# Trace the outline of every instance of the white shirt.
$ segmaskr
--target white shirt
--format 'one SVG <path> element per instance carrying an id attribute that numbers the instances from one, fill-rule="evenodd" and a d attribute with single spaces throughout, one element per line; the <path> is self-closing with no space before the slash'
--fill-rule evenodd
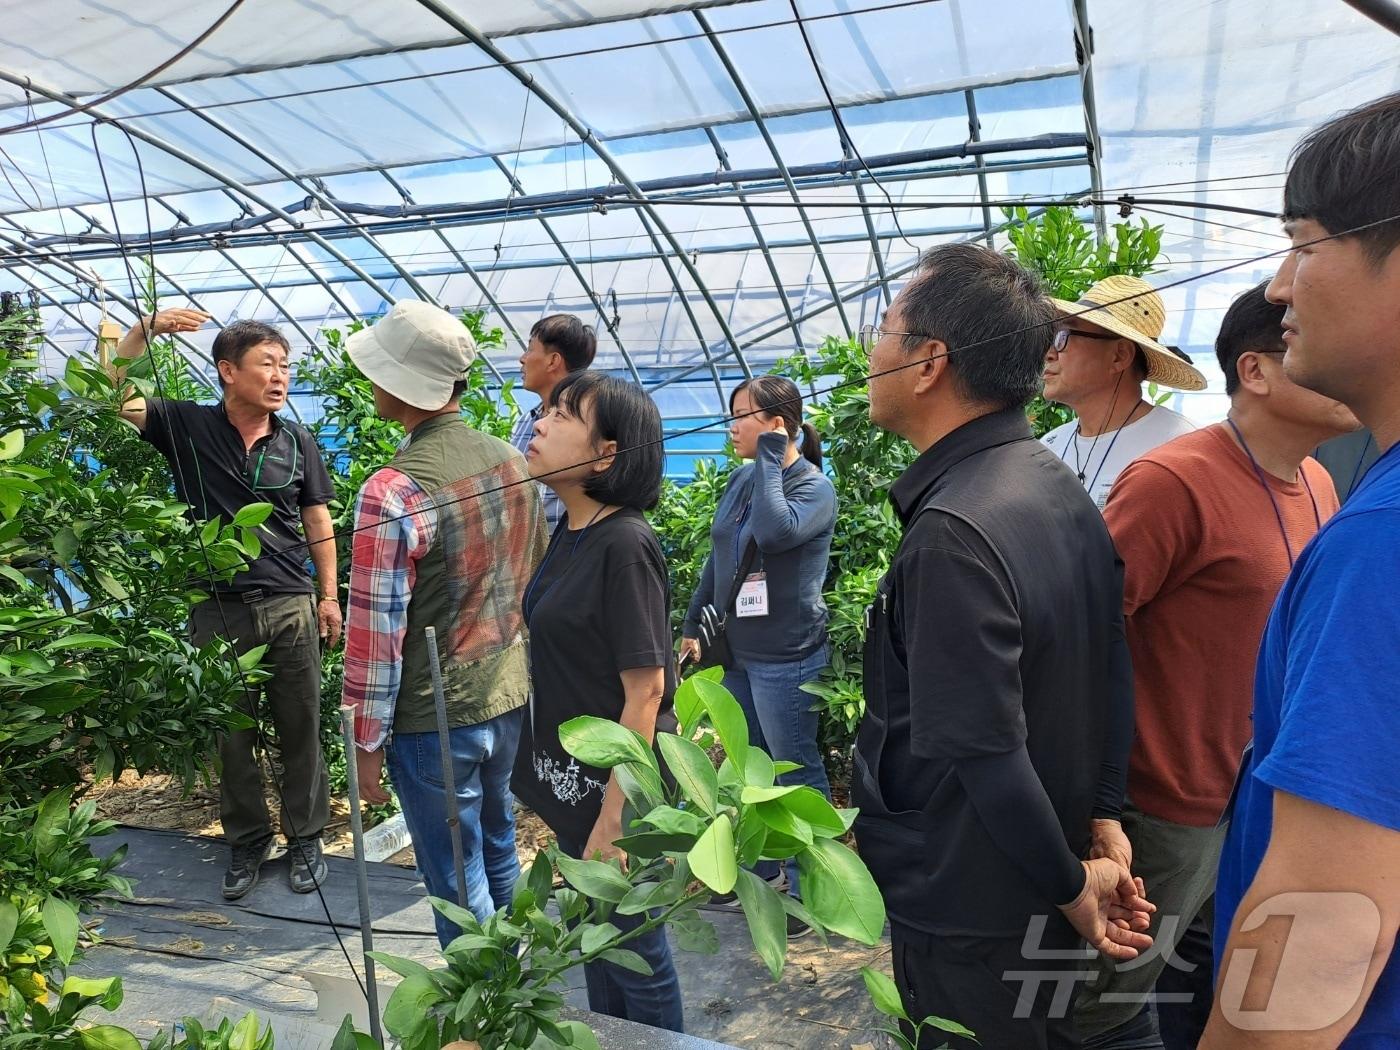
<path id="1" fill-rule="evenodd" d="M 1128 464 L 1150 451 L 1197 428 L 1185 416 L 1161 406 L 1154 406 L 1151 410 L 1125 427 L 1092 437 L 1078 435 L 1078 420 L 1071 420 L 1042 436 L 1042 442 L 1076 473 L 1100 509 L 1104 507 L 1115 479 Z"/>

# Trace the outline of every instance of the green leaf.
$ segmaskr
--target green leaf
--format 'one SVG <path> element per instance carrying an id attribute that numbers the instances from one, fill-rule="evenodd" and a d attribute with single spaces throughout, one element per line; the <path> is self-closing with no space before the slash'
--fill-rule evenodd
<path id="1" fill-rule="evenodd" d="M 122 648 L 121 643 L 109 637 L 87 633 L 77 633 L 59 637 L 45 644 L 41 650 L 46 652 L 60 650 L 87 649 L 100 649 L 109 650 Z"/>
<path id="2" fill-rule="evenodd" d="M 241 670 L 245 672 L 256 669 L 266 652 L 268 645 L 260 645 L 252 648 L 238 657 L 238 664 Z"/>
<path id="3" fill-rule="evenodd" d="M 82 1047 L 86 1050 L 141 1050 L 141 1045 L 134 1035 L 126 1029 L 111 1025 L 99 1025 L 80 1029 L 78 1035 Z"/>
<path id="4" fill-rule="evenodd" d="M 60 564 L 65 565 L 69 564 L 77 552 L 79 544 L 78 536 L 70 526 L 64 526 L 55 533 L 51 541 L 53 550 Z"/>
<path id="5" fill-rule="evenodd" d="M 430 897 L 429 902 L 432 907 L 450 921 L 454 923 L 466 933 L 472 933 L 481 931 L 481 925 L 473 913 L 455 903 L 440 898 Z"/>
<path id="6" fill-rule="evenodd" d="M 649 964 L 636 952 L 620 948 L 614 948 L 603 952 L 598 956 L 599 960 L 609 962 L 628 970 L 646 976 L 651 976 L 653 971 Z"/>
<path id="7" fill-rule="evenodd" d="M 109 596 L 118 601 L 126 601 L 129 597 L 129 593 L 125 587 L 108 572 L 102 568 L 93 569 L 94 579 L 98 584 Z"/>
<path id="8" fill-rule="evenodd" d="M 660 883 L 642 883 L 635 885 L 617 906 L 617 913 L 624 916 L 642 913 L 651 909 L 675 904 L 681 898 L 683 887 L 670 880 Z"/>
<path id="9" fill-rule="evenodd" d="M 818 921 L 827 929 L 868 945 L 879 943 L 886 917 L 884 902 L 867 868 L 850 849 L 831 839 L 819 839 L 797 856 L 804 901 Z"/>
<path id="10" fill-rule="evenodd" d="M 748 749 L 748 757 L 744 771 L 745 785 L 759 787 L 771 787 L 774 783 L 777 775 L 776 764 L 762 749 L 751 745 Z"/>
<path id="11" fill-rule="evenodd" d="M 46 795 L 39 805 L 31 832 L 37 855 L 41 858 L 50 857 L 62 840 L 55 833 L 61 824 L 67 820 L 71 803 L 71 789 L 65 788 L 55 790 Z"/>
<path id="12" fill-rule="evenodd" d="M 610 922 L 586 926 L 581 938 L 580 949 L 585 954 L 590 954 L 621 935 L 621 930 Z"/>
<path id="13" fill-rule="evenodd" d="M 714 925 L 695 912 L 691 912 L 668 924 L 668 928 L 675 941 L 676 946 L 681 950 L 713 955 L 719 951 L 718 933 Z"/>
<path id="14" fill-rule="evenodd" d="M 809 825 L 814 833 L 822 837 L 839 837 L 849 829 L 842 816 L 817 789 L 805 785 L 781 798 L 782 807 Z"/>
<path id="15" fill-rule="evenodd" d="M 715 770 L 709 758 L 699 746 L 689 740 L 674 734 L 662 733 L 657 736 L 658 744 L 666 763 L 687 801 L 712 816 L 717 812 L 719 786 Z"/>
<path id="16" fill-rule="evenodd" d="M 560 854 L 557 859 L 559 870 L 567 882 L 585 896 L 615 904 L 620 902 L 631 889 L 631 885 L 619 869 L 611 864 L 595 860 L 579 860 Z"/>
<path id="17" fill-rule="evenodd" d="M 581 1050 L 601 1050 L 595 1034 L 582 1022 L 571 1020 L 558 1022 L 558 1027 L 566 1032 L 570 1041 L 565 1045 Z"/>
<path id="18" fill-rule="evenodd" d="M 352 1017 L 347 1014 L 344 1018 L 330 1046 L 330 1050 L 380 1050 L 379 1045 L 368 1035 L 355 1031 Z"/>
<path id="19" fill-rule="evenodd" d="M 271 503 L 262 502 L 246 505 L 235 514 L 232 524 L 239 528 L 254 528 L 262 525 L 271 514 L 274 508 Z"/>
<path id="20" fill-rule="evenodd" d="M 692 675 L 680 683 L 673 699 L 673 711 L 680 724 L 678 733 L 686 739 L 691 739 L 705 712 L 705 706 L 701 699 L 697 686 L 700 681 L 718 681 L 713 672 L 718 671 L 722 673 L 722 668 L 710 668 Z"/>
<path id="21" fill-rule="evenodd" d="M 771 801 L 793 793 L 799 790 L 799 786 L 771 786 L 767 787 L 745 786 L 741 793 L 741 800 L 744 804 L 749 805 Z"/>
<path id="22" fill-rule="evenodd" d="M 705 829 L 706 823 L 697 813 L 668 806 L 661 806 L 653 809 L 639 820 L 650 825 L 660 832 L 670 834 L 699 836 Z"/>
<path id="23" fill-rule="evenodd" d="M 791 772 L 799 771 L 802 767 L 801 764 L 785 760 L 780 760 L 773 763 L 775 777 Z"/>
<path id="24" fill-rule="evenodd" d="M 868 992 L 877 1010 L 887 1016 L 897 1020 L 909 1020 L 895 982 L 888 976 L 869 967 L 862 967 L 861 974 Z"/>
<path id="25" fill-rule="evenodd" d="M 0 898 L 0 958 L 3 958 L 6 949 L 11 942 L 18 925 L 19 914 L 16 905 L 7 898 Z"/>
<path id="26" fill-rule="evenodd" d="M 687 855 L 692 872 L 713 891 L 724 894 L 733 890 L 738 876 L 733 829 L 729 816 L 722 813 L 713 821 Z"/>
<path id="27" fill-rule="evenodd" d="M 805 846 L 811 844 L 815 837 L 810 826 L 802 818 L 797 817 L 784 807 L 781 800 L 755 803 L 753 809 L 762 821 L 775 831 Z"/>
<path id="28" fill-rule="evenodd" d="M 775 980 L 779 978 L 785 963 L 788 945 L 786 918 L 781 899 L 782 895 L 764 880 L 748 870 L 741 870 L 735 888 L 756 950 Z"/>
<path id="29" fill-rule="evenodd" d="M 692 679 L 725 751 L 730 760 L 742 776 L 746 765 L 749 742 L 747 720 L 737 700 L 721 684 L 703 679 Z"/>
<path id="30" fill-rule="evenodd" d="M 559 730 L 560 742 L 567 752 L 588 765 L 610 769 L 614 766 L 629 762 L 655 767 L 654 755 L 642 737 L 634 731 L 611 720 L 590 716 L 579 716 L 564 723 Z"/>
<path id="31" fill-rule="evenodd" d="M 79 918 L 76 908 L 68 902 L 50 895 L 45 901 L 42 910 L 43 925 L 53 946 L 55 956 L 63 966 L 67 966 L 72 959 L 76 946 L 79 928 Z"/>
<path id="32" fill-rule="evenodd" d="M 922 1024 L 956 1035 L 975 1040 L 975 1032 L 958 1023 L 935 1015 L 930 1015 L 920 1020 Z"/>
<path id="33" fill-rule="evenodd" d="M 23 450 L 25 442 L 23 429 L 14 429 L 0 437 L 0 461 L 6 461 L 16 458 Z"/>
<path id="34" fill-rule="evenodd" d="M 103 1009 L 113 1010 L 123 1002 L 123 991 L 121 979 L 115 976 L 101 979 L 90 979 L 77 976 L 67 976 L 63 983 L 61 995 L 75 994 L 87 998 L 97 999 Z"/>
<path id="35" fill-rule="evenodd" d="M 431 979 L 431 972 L 426 966 L 414 960 L 404 958 L 377 951 L 364 953 L 370 958 L 378 962 L 386 968 L 404 978 L 419 976 Z"/>
<path id="36" fill-rule="evenodd" d="M 385 1027 L 391 1034 L 403 1038 L 416 1029 L 427 1017 L 429 1009 L 443 998 L 442 992 L 428 976 L 420 974 L 404 978 L 393 992 L 384 1010 L 383 1019 Z"/>

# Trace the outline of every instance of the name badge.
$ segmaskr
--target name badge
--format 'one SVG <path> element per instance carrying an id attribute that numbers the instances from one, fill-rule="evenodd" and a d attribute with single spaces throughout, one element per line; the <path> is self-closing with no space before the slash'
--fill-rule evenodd
<path id="1" fill-rule="evenodd" d="M 741 618 L 768 616 L 768 593 L 766 573 L 750 574 L 741 586 L 736 603 L 736 615 Z"/>

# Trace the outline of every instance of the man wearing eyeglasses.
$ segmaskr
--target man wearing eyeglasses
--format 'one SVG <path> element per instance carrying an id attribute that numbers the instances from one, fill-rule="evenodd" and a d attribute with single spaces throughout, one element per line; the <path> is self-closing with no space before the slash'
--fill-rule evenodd
<path id="1" fill-rule="evenodd" d="M 1166 313 L 1160 296 L 1142 279 L 1122 275 L 1106 278 L 1090 287 L 1078 303 L 1051 300 L 1063 319 L 1045 360 L 1044 397 L 1073 409 L 1078 418 L 1049 432 L 1041 440 L 1069 466 L 1102 510 L 1116 476 L 1135 458 L 1195 428 L 1184 416 L 1143 399 L 1144 381 L 1179 390 L 1203 390 L 1207 382 L 1184 356 L 1160 343 Z"/>
<path id="2" fill-rule="evenodd" d="M 859 849 L 883 894 L 891 925 L 894 976 L 909 1017 L 951 1016 L 976 1033 L 976 1044 L 954 1035 L 950 1045 L 1046 1050 L 1078 1046 L 1069 1008 L 1087 961 L 1081 943 L 1124 960 L 1147 948 L 1147 904 L 1128 871 L 1112 858 L 1086 860 L 1098 822 L 1118 822 L 1132 732 L 1131 673 L 1123 634 L 1121 570 L 1106 525 L 1076 480 L 1031 434 L 1023 409 L 1038 388 L 1042 363 L 1056 318 L 1036 277 L 999 252 L 963 242 L 934 248 L 891 306 L 880 329 L 862 333 L 869 356 L 871 421 L 911 442 L 921 454 L 889 489 L 904 535 L 868 613 L 864 681 L 867 709 L 858 733 L 852 789 Z"/>

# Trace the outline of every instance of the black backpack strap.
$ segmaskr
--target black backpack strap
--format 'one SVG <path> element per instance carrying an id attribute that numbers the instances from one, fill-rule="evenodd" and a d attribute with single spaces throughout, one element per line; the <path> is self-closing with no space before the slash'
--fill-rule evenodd
<path id="1" fill-rule="evenodd" d="M 757 556 L 758 550 L 756 540 L 751 538 L 746 547 L 734 577 L 729 595 L 721 611 L 725 616 L 733 608 L 743 584 Z"/>

